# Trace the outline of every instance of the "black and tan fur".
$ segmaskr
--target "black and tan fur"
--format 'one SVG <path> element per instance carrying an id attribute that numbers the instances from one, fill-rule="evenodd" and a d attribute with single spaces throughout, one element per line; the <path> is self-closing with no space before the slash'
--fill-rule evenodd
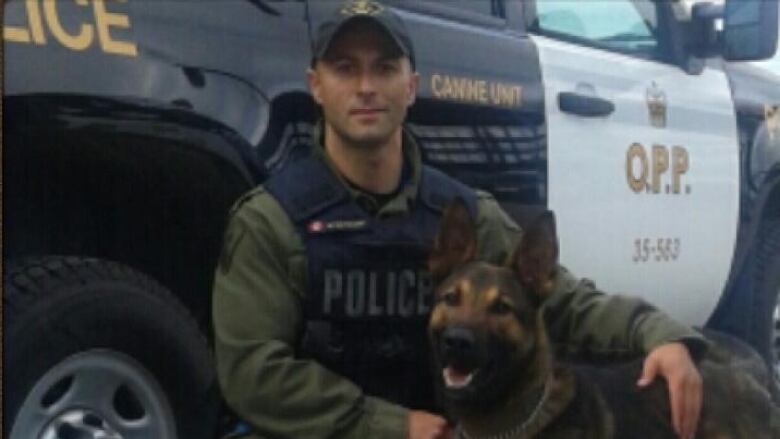
<path id="1" fill-rule="evenodd" d="M 463 204 L 455 203 L 445 212 L 428 265 L 436 281 L 436 302 L 430 318 L 429 333 L 440 390 L 449 413 L 460 425 L 459 435 L 464 438 L 529 438 L 572 439 L 589 438 L 674 439 L 667 392 L 661 378 L 645 390 L 635 385 L 641 373 L 642 360 L 610 366 L 565 365 L 555 362 L 545 329 L 540 304 L 552 290 L 558 251 L 553 215 L 548 212 L 529 227 L 506 268 L 475 261 L 477 232 Z M 704 402 L 696 439 L 780 439 L 780 410 L 772 404 L 767 390 L 737 362 L 717 361 L 710 355 L 699 363 L 704 381 Z M 445 385 L 445 367 L 449 382 L 465 387 L 455 388 Z M 463 377 L 474 371 L 470 382 Z"/>

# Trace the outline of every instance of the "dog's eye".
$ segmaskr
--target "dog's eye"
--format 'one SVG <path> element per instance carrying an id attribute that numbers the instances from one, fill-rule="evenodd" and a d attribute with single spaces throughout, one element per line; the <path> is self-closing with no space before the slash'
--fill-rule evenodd
<path id="1" fill-rule="evenodd" d="M 449 306 L 457 306 L 459 303 L 459 296 L 457 292 L 453 291 L 448 291 L 441 295 L 441 296 L 440 300 L 444 303 Z"/>
<path id="2" fill-rule="evenodd" d="M 489 308 L 489 312 L 496 314 L 507 314 L 513 311 L 512 306 L 506 302 L 502 300 L 497 300 L 492 303 Z"/>

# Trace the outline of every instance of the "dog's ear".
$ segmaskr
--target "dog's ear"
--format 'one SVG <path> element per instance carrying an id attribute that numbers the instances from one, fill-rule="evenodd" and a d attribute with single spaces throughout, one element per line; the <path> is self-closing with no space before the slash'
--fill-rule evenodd
<path id="1" fill-rule="evenodd" d="M 439 224 L 433 247 L 428 260 L 428 268 L 435 281 L 443 279 L 456 267 L 473 260 L 476 255 L 476 228 L 470 212 L 461 198 L 456 198 L 445 209 L 441 220 Z"/>
<path id="2" fill-rule="evenodd" d="M 552 280 L 558 260 L 558 241 L 554 214 L 550 211 L 546 211 L 535 219 L 525 231 L 512 256 L 511 263 L 522 285 L 531 290 L 543 300 L 552 293 L 553 285 Z"/>

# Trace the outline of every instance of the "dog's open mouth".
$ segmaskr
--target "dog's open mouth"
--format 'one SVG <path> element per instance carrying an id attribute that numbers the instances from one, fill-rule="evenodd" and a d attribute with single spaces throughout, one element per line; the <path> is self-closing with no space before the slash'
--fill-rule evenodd
<path id="1" fill-rule="evenodd" d="M 452 389 L 461 389 L 467 387 L 472 381 L 478 370 L 466 370 L 457 368 L 453 366 L 447 366 L 442 371 L 444 382 L 447 388 Z"/>

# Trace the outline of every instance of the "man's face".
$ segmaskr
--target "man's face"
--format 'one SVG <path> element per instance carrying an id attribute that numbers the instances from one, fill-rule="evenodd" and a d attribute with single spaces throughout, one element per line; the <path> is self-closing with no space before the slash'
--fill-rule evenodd
<path id="1" fill-rule="evenodd" d="M 326 53 L 307 74 L 310 88 L 314 99 L 322 108 L 326 125 L 347 144 L 365 147 L 382 145 L 399 131 L 408 107 L 413 103 L 418 79 L 418 74 L 412 72 L 408 59 L 401 54 L 391 37 L 373 23 L 361 21 L 348 24 L 332 41 Z"/>

